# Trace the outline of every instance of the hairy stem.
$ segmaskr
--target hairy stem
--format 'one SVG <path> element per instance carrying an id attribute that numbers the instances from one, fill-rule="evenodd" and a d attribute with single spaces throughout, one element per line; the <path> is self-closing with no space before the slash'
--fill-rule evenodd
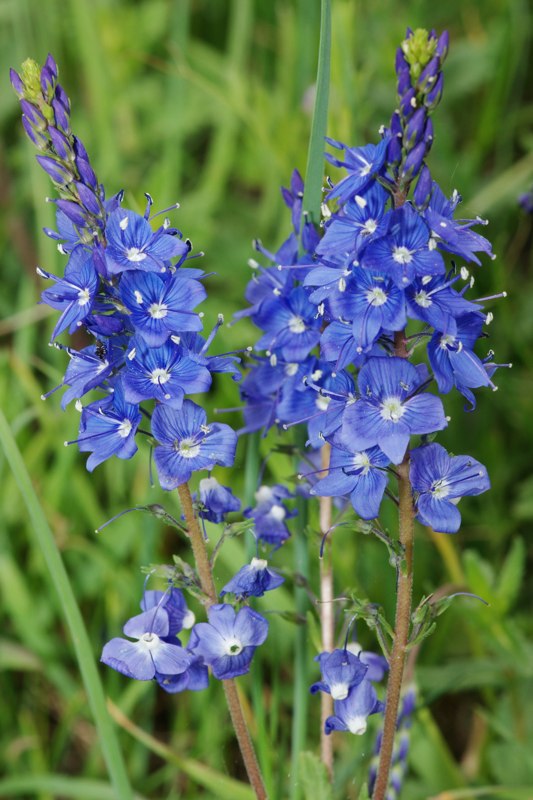
<path id="1" fill-rule="evenodd" d="M 236 684 L 233 678 L 222 681 L 228 707 L 240 750 L 250 783 L 258 800 L 267 800 L 267 795 L 254 748 L 239 698 Z M 178 486 L 178 492 L 197 569 L 205 599 L 204 604 L 207 609 L 218 601 L 211 568 L 202 532 L 194 512 L 189 486 L 185 483 Z"/>
<path id="2" fill-rule="evenodd" d="M 334 648 L 333 578 L 331 559 L 331 547 L 328 539 L 325 545 L 320 565 L 320 611 L 322 651 L 331 652 Z M 331 779 L 333 775 L 333 737 L 325 734 L 325 720 L 333 714 L 333 699 L 330 693 L 321 692 L 321 757 Z M 322 536 L 326 535 L 331 526 L 332 516 L 332 497 L 319 497 L 319 507 L 320 531 Z M 329 470 L 331 447 L 327 442 L 321 449 L 321 470 Z"/>
<path id="3" fill-rule="evenodd" d="M 378 770 L 372 800 L 384 800 L 387 793 L 402 685 L 410 625 L 413 578 L 414 520 L 415 516 L 409 470 L 409 450 L 402 463 L 397 467 L 399 500 L 399 541 L 403 548 L 404 559 L 398 577 L 394 639 L 390 662 L 390 671 L 388 680 L 382 739 Z M 395 334 L 395 354 L 400 357 L 407 358 L 407 350 L 404 330 Z"/>

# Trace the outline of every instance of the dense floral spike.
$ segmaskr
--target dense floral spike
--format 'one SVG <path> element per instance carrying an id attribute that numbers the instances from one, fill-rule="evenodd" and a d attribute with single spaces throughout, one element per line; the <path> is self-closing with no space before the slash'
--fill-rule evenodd
<path id="1" fill-rule="evenodd" d="M 209 623 L 199 623 L 193 628 L 189 645 L 192 652 L 202 657 L 205 663 L 211 667 L 214 676 L 221 680 L 233 678 L 248 672 L 255 649 L 265 641 L 268 631 L 268 621 L 247 606 L 236 613 L 232 606 L 227 604 L 212 605 L 208 612 Z"/>

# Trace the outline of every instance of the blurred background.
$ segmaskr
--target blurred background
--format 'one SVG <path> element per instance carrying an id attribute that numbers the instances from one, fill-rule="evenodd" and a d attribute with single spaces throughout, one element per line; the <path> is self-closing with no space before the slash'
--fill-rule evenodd
<path id="1" fill-rule="evenodd" d="M 101 648 L 137 610 L 144 580 L 140 568 L 186 552 L 174 532 L 148 515 L 133 511 L 96 535 L 94 529 L 121 510 L 157 501 L 179 514 L 175 498 L 149 486 L 147 450 L 131 462 L 113 461 L 87 474 L 82 455 L 62 442 L 76 437 L 78 416 L 73 407 L 62 413 L 57 395 L 42 403 L 40 395 L 59 383 L 66 365 L 62 354 L 46 346 L 54 323 L 47 307 L 36 305 L 42 286 L 34 267 L 60 272 L 63 260 L 40 229 L 53 225 L 53 206 L 43 201 L 51 190 L 21 129 L 17 99 L 9 86 L 8 71 L 30 56 L 42 63 L 51 51 L 72 104 L 72 128 L 85 144 L 108 195 L 124 187 L 128 206 L 141 211 L 148 190 L 159 209 L 180 201 L 172 220 L 205 256 L 210 298 L 204 306 L 206 328 L 242 307 L 254 237 L 275 251 L 291 228 L 279 191 L 295 167 L 305 171 L 321 6 L 313 0 L 0 0 L 0 125 L 0 272 L 0 404 L 12 427 L 66 565 L 98 659 Z M 414 722 L 406 798 L 533 797 L 533 667 L 531 586 L 533 498 L 533 297 L 532 220 L 517 205 L 518 196 L 533 185 L 532 9 L 527 0 L 372 1 L 332 0 L 333 40 L 329 135 L 355 146 L 376 141 L 395 104 L 394 55 L 407 26 L 449 30 L 451 45 L 445 68 L 445 95 L 434 117 L 435 143 L 428 164 L 447 194 L 457 187 L 463 198 L 462 217 L 487 216 L 496 259 L 477 271 L 478 296 L 506 290 L 509 298 L 495 302 L 489 343 L 499 362 L 513 362 L 513 369 L 497 372 L 498 393 L 480 389 L 476 413 L 464 413 L 462 398 L 445 398 L 452 423 L 440 441 L 455 453 L 470 453 L 489 467 L 492 492 L 462 502 L 463 528 L 454 538 L 417 531 L 416 598 L 445 585 L 467 588 L 491 604 L 458 598 L 419 653 L 417 673 L 421 702 Z M 6 779 L 28 775 L 70 776 L 69 790 L 12 788 L 0 797 L 93 797 L 87 779 L 107 779 L 74 654 L 53 586 L 8 465 L 0 453 L 0 698 L 0 772 Z M 151 684 L 132 682 L 106 668 L 101 670 L 107 693 L 133 723 L 180 755 L 203 761 L 221 772 L 243 777 L 217 686 L 201 694 L 167 696 Z M 273 647 L 262 648 L 256 676 L 240 679 L 260 715 L 252 725 L 272 797 L 299 796 L 289 774 L 294 625 L 281 614 L 271 617 Z M 381 544 L 344 529 L 335 535 L 335 582 L 339 594 L 351 587 L 394 613 L 394 575 Z M 219 797 L 130 731 L 119 733 L 131 779 L 140 796 L 160 799 Z M 372 731 L 365 737 L 338 736 L 337 797 L 356 798 L 372 748 Z M 247 322 L 221 329 L 214 353 L 252 344 L 258 336 Z M 238 406 L 238 387 L 222 375 L 207 403 L 211 409 Z M 243 559 L 243 544 L 232 540 L 220 556 L 220 586 Z M 266 480 L 290 480 L 295 468 L 288 455 L 274 454 L 268 461 Z M 272 601 L 260 600 L 259 609 L 295 610 L 290 584 Z M 310 701 L 307 748 L 318 746 L 319 701 Z M 246 482 L 244 446 L 234 472 L 217 474 L 237 490 Z M 309 681 L 315 680 L 313 622 L 309 614 Z M 310 518 L 311 580 L 315 578 L 317 543 Z M 260 443 L 263 456 L 284 440 L 277 433 Z M 362 628 L 358 632 L 365 647 L 376 649 L 376 641 Z M 219 418 L 239 427 L 239 414 L 228 412 Z M 291 543 L 276 562 L 291 563 Z"/>

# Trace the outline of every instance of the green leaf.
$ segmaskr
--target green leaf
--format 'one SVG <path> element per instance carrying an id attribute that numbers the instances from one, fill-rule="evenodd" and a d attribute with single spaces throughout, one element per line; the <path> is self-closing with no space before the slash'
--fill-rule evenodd
<path id="1" fill-rule="evenodd" d="M 503 614 L 507 612 L 514 604 L 518 595 L 523 579 L 525 567 L 525 561 L 526 555 L 524 541 L 520 538 L 515 538 L 503 565 L 497 582 L 496 591 L 499 611 Z"/>
<path id="2" fill-rule="evenodd" d="M 333 796 L 328 774 L 325 766 L 317 755 L 311 752 L 307 751 L 301 753 L 299 759 L 299 765 L 301 782 L 303 790 L 303 795 L 305 800 L 333 800 Z"/>
<path id="3" fill-rule="evenodd" d="M 34 797 L 40 796 L 44 792 L 48 792 L 55 797 L 59 797 L 71 800 L 116 800 L 117 796 L 113 787 L 103 781 L 59 775 L 40 774 L 42 775 L 26 775 L 0 780 L 0 798 L 11 798 L 30 795 Z M 132 796 L 132 800 L 147 800 L 144 796 L 136 793 Z"/>
<path id="4" fill-rule="evenodd" d="M 488 603 L 491 603 L 494 597 L 494 572 L 490 564 L 486 561 L 476 552 L 472 550 L 466 550 L 463 555 L 463 564 L 468 584 L 469 590 L 478 595 Z"/>

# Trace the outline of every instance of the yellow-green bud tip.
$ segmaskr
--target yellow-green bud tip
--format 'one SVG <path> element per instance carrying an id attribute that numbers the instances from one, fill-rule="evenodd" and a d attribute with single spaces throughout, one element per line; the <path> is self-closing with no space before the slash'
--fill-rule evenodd
<path id="1" fill-rule="evenodd" d="M 430 38 L 427 30 L 418 28 L 407 38 L 402 43 L 401 47 L 408 65 L 409 63 L 412 78 L 415 82 L 424 68 L 429 62 L 435 53 L 437 45 L 437 41 L 436 37 Z"/>

